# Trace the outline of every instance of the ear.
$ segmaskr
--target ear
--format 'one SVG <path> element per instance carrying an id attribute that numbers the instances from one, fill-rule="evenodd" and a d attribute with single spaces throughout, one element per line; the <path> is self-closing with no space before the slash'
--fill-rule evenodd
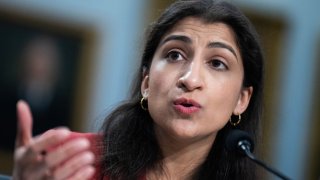
<path id="1" fill-rule="evenodd" d="M 242 88 L 237 104 L 233 112 L 234 115 L 238 115 L 243 113 L 247 108 L 249 104 L 251 96 L 252 96 L 253 91 L 253 87 L 251 86 L 249 87 Z"/>
<path id="2" fill-rule="evenodd" d="M 147 75 L 145 75 L 142 81 L 141 86 L 141 93 L 144 98 L 147 98 L 149 94 L 149 76 Z"/>

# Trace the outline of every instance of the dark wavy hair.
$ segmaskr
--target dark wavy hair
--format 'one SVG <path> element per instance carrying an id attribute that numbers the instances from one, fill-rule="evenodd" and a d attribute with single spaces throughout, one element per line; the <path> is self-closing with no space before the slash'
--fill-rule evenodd
<path id="1" fill-rule="evenodd" d="M 259 130 L 259 122 L 261 118 L 262 110 L 263 68 L 263 57 L 257 34 L 250 22 L 240 10 L 234 6 L 226 2 L 214 0 L 181 0 L 175 2 L 167 8 L 156 22 L 152 24 L 147 36 L 144 51 L 143 51 L 141 64 L 132 87 L 132 93 L 130 99 L 122 104 L 106 117 L 103 129 L 103 142 L 104 144 L 102 162 L 102 176 L 108 176 L 112 179 L 137 179 L 149 169 L 158 168 L 161 163 L 162 154 L 154 133 L 153 125 L 153 121 L 148 112 L 141 109 L 140 104 L 141 94 L 140 89 L 143 77 L 148 72 L 155 52 L 161 39 L 175 24 L 184 18 L 189 17 L 195 17 L 205 23 L 211 23 L 220 22 L 228 25 L 234 31 L 237 44 L 243 61 L 244 71 L 243 87 L 253 86 L 253 93 L 248 108 L 242 115 L 242 122 L 236 127 L 250 133 L 256 141 Z M 245 158 L 237 156 L 232 153 L 227 152 L 224 146 L 224 140 L 226 135 L 233 127 L 228 123 L 224 128 L 219 131 L 207 157 L 205 161 L 190 175 L 192 179 L 217 179 L 221 180 L 234 179 L 256 179 L 255 166 Z"/>

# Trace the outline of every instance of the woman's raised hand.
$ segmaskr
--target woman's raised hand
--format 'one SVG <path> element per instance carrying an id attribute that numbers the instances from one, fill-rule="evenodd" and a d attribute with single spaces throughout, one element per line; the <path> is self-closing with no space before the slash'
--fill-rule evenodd
<path id="1" fill-rule="evenodd" d="M 94 154 L 89 150 L 90 142 L 85 138 L 79 138 L 68 140 L 68 138 L 71 132 L 65 128 L 52 129 L 41 135 L 36 137 L 32 137 L 32 117 L 29 106 L 23 101 L 18 101 L 17 106 L 18 128 L 16 140 L 16 146 L 14 156 L 14 161 L 13 180 L 58 179 L 90 179 L 93 175 L 95 170 L 93 165 L 94 161 Z"/>

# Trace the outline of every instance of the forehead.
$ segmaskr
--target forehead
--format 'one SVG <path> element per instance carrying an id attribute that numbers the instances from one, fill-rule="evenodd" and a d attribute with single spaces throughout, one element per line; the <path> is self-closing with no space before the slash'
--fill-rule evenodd
<path id="1" fill-rule="evenodd" d="M 202 19 L 193 17 L 186 17 L 175 24 L 163 37 L 164 38 L 169 35 L 174 34 L 188 35 L 195 36 L 195 38 L 206 37 L 205 39 L 209 41 L 215 40 L 219 40 L 228 42 L 232 44 L 236 45 L 236 37 L 234 32 L 232 28 L 228 25 L 222 22 L 218 22 L 208 23 L 203 21 Z"/>

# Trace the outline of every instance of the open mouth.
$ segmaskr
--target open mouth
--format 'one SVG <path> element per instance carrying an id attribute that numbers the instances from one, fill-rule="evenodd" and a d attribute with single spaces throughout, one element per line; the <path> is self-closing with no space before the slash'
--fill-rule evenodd
<path id="1" fill-rule="evenodd" d="M 182 103 L 181 105 L 185 107 L 190 107 L 195 106 L 193 104 L 189 103 Z"/>
<path id="2" fill-rule="evenodd" d="M 196 107 L 201 108 L 201 105 L 195 101 L 191 99 L 182 98 L 178 98 L 180 99 L 176 99 L 174 102 L 174 105 L 180 105 L 186 107 L 194 107 L 192 106 Z"/>
<path id="3" fill-rule="evenodd" d="M 190 115 L 200 110 L 201 108 L 200 104 L 199 104 L 195 101 L 191 99 L 181 98 L 177 99 L 176 99 L 173 104 L 176 111 L 183 114 Z"/>

